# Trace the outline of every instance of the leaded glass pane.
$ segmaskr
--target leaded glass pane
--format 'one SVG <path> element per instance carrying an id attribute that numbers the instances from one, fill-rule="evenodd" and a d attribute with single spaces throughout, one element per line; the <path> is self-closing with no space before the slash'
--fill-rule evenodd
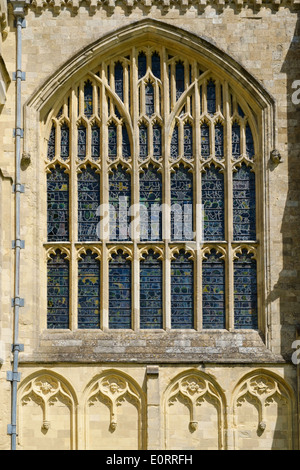
<path id="1" fill-rule="evenodd" d="M 181 165 L 171 175 L 171 236 L 172 240 L 193 240 L 193 174 Z"/>
<path id="2" fill-rule="evenodd" d="M 69 157 L 69 128 L 67 124 L 63 124 L 61 128 L 61 158 L 65 160 L 66 159 Z"/>
<path id="3" fill-rule="evenodd" d="M 109 125 L 108 130 L 108 154 L 110 159 L 115 159 L 117 156 L 117 132 L 116 125 L 113 123 Z"/>
<path id="4" fill-rule="evenodd" d="M 152 56 L 152 72 L 156 78 L 160 79 L 161 78 L 160 57 L 158 53 L 154 52 Z"/>
<path id="5" fill-rule="evenodd" d="M 178 158 L 179 153 L 178 144 L 179 143 L 178 138 L 178 126 L 176 125 L 175 124 L 171 139 L 170 150 L 170 155 L 172 159 L 174 159 Z"/>
<path id="6" fill-rule="evenodd" d="M 190 255 L 182 250 L 179 253 L 175 255 L 175 259 L 171 263 L 171 325 L 172 329 L 194 329 L 194 274 L 193 261 L 189 259 Z"/>
<path id="7" fill-rule="evenodd" d="M 216 90 L 214 82 L 211 80 L 209 80 L 207 84 L 207 110 L 208 114 L 213 115 L 215 114 L 216 110 Z"/>
<path id="8" fill-rule="evenodd" d="M 254 145 L 252 133 L 251 129 L 248 123 L 247 123 L 245 131 L 246 137 L 246 153 L 247 157 L 251 159 L 253 158 L 255 153 L 254 149 Z"/>
<path id="9" fill-rule="evenodd" d="M 145 87 L 145 107 L 146 115 L 148 116 L 152 116 L 153 113 L 154 115 L 154 90 L 153 86 L 151 82 L 148 82 Z"/>
<path id="10" fill-rule="evenodd" d="M 224 240 L 224 175 L 212 164 L 202 175 L 202 201 L 204 212 L 203 216 L 204 220 L 204 224 L 203 228 L 205 240 Z"/>
<path id="11" fill-rule="evenodd" d="M 163 327 L 163 317 L 162 312 L 163 308 L 162 285 L 162 262 L 158 258 L 159 255 L 151 250 L 140 263 L 140 329 L 155 329 Z"/>
<path id="12" fill-rule="evenodd" d="M 84 241 L 99 240 L 99 233 L 97 233 L 98 224 L 100 219 L 98 214 L 100 203 L 100 177 L 96 170 L 88 165 L 86 169 L 81 169 L 81 173 L 78 174 L 78 241 Z"/>
<path id="13" fill-rule="evenodd" d="M 158 124 L 154 124 L 153 127 L 153 156 L 159 158 L 162 154 L 162 133 L 161 126 Z"/>
<path id="14" fill-rule="evenodd" d="M 232 126 L 232 154 L 233 158 L 239 158 L 241 152 L 240 147 L 240 125 L 236 122 L 234 122 Z"/>
<path id="15" fill-rule="evenodd" d="M 115 91 L 121 100 L 122 102 L 124 99 L 123 92 L 124 78 L 123 67 L 121 63 L 119 62 L 115 64 Z"/>
<path id="16" fill-rule="evenodd" d="M 116 254 L 113 254 L 109 264 L 109 328 L 114 329 L 131 329 L 131 264 L 130 260 L 126 260 L 127 256 L 120 251 Z"/>
<path id="17" fill-rule="evenodd" d="M 130 220 L 129 211 L 131 203 L 131 176 L 120 164 L 109 176 L 109 194 L 110 216 L 110 240 L 126 240 L 130 239 L 128 231 L 130 226 Z"/>
<path id="18" fill-rule="evenodd" d="M 162 178 L 158 170 L 151 165 L 149 167 L 144 169 L 143 173 L 140 176 L 140 236 L 141 240 L 157 240 L 161 239 L 162 233 L 162 218 L 161 214 L 162 192 Z"/>
<path id="19" fill-rule="evenodd" d="M 91 155 L 93 159 L 97 160 L 100 156 L 100 130 L 99 126 L 96 125 L 92 127 L 91 136 Z"/>
<path id="20" fill-rule="evenodd" d="M 241 107 L 240 106 L 239 104 L 238 107 L 238 114 L 243 118 L 245 115 Z"/>
<path id="21" fill-rule="evenodd" d="M 192 158 L 193 156 L 193 127 L 189 124 L 185 124 L 184 127 L 184 154 L 185 158 Z"/>
<path id="22" fill-rule="evenodd" d="M 205 158 L 210 156 L 210 130 L 209 126 L 205 123 L 204 122 L 201 126 L 201 156 Z"/>
<path id="23" fill-rule="evenodd" d="M 88 80 L 85 84 L 84 89 L 84 113 L 88 118 L 92 116 L 93 114 L 93 86 L 91 82 L 89 81 Z"/>
<path id="24" fill-rule="evenodd" d="M 65 173 L 65 169 L 57 165 L 47 176 L 47 225 L 48 241 L 66 241 L 69 237 L 69 177 L 67 173 Z"/>
<path id="25" fill-rule="evenodd" d="M 55 254 L 51 254 L 50 258 L 47 263 L 47 328 L 52 329 L 69 329 L 69 264 L 65 254 L 57 250 Z"/>
<path id="26" fill-rule="evenodd" d="M 176 89 L 176 100 L 178 100 L 184 91 L 185 87 L 184 80 L 184 64 L 181 62 L 177 62 L 179 63 L 176 63 L 175 75 Z"/>
<path id="27" fill-rule="evenodd" d="M 223 158 L 224 154 L 224 131 L 223 126 L 221 123 L 217 123 L 215 126 L 215 156 L 220 159 Z"/>
<path id="28" fill-rule="evenodd" d="M 123 124 L 122 129 L 122 154 L 123 158 L 128 159 L 131 155 L 130 143 L 128 134 L 127 129 L 125 124 Z"/>
<path id="29" fill-rule="evenodd" d="M 97 255 L 88 250 L 86 254 L 82 255 L 82 259 L 78 260 L 78 329 L 85 329 L 100 328 L 100 265 L 99 260 L 96 259 Z"/>
<path id="30" fill-rule="evenodd" d="M 82 160 L 83 159 L 85 158 L 86 154 L 86 127 L 84 126 L 79 126 L 78 129 L 78 146 L 77 150 L 78 158 Z"/>
<path id="31" fill-rule="evenodd" d="M 148 155 L 148 129 L 146 125 L 142 124 L 141 124 L 139 128 L 139 156 L 141 159 L 145 159 Z"/>
<path id="32" fill-rule="evenodd" d="M 206 259 L 203 260 L 202 267 L 202 309 L 203 307 L 202 316 L 203 320 L 202 327 L 205 329 L 219 329 L 225 328 L 225 273 L 224 262 L 221 258 L 221 254 L 217 254 L 215 250 L 212 250 L 210 254 L 206 255 Z"/>
<path id="33" fill-rule="evenodd" d="M 237 329 L 258 329 L 257 301 L 257 284 L 256 261 L 252 258 L 252 254 L 248 254 L 244 249 L 242 253 L 237 255 L 239 257 L 234 262 L 234 327 Z"/>
<path id="34" fill-rule="evenodd" d="M 234 240 L 256 240 L 256 218 L 255 214 L 256 210 L 255 195 L 255 173 L 250 170 L 252 169 L 243 164 L 233 174 L 233 230 Z"/>
<path id="35" fill-rule="evenodd" d="M 138 79 L 140 79 L 146 74 L 147 68 L 147 61 L 146 54 L 143 52 L 141 52 L 138 57 Z"/>
<path id="36" fill-rule="evenodd" d="M 49 160 L 53 160 L 55 156 L 55 150 L 56 132 L 56 128 L 54 124 L 53 124 L 51 128 L 50 134 L 49 136 L 47 152 L 47 157 Z"/>

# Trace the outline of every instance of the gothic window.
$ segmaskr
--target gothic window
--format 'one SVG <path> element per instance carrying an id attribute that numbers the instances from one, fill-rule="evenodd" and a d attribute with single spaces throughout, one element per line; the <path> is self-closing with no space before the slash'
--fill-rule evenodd
<path id="1" fill-rule="evenodd" d="M 47 220 L 45 224 L 45 248 L 48 271 L 47 291 L 48 295 L 47 324 L 48 329 L 113 330 L 131 329 L 136 331 L 153 330 L 258 329 L 262 323 L 257 291 L 258 274 L 262 269 L 262 250 L 255 234 L 262 229 L 256 189 L 262 182 L 261 172 L 257 171 L 259 140 L 257 125 L 259 120 L 245 98 L 238 95 L 235 86 L 191 54 L 171 49 L 161 44 L 149 43 L 145 41 L 121 53 L 106 55 L 74 83 L 64 96 L 47 115 L 45 123 L 45 185 L 47 189 Z"/>

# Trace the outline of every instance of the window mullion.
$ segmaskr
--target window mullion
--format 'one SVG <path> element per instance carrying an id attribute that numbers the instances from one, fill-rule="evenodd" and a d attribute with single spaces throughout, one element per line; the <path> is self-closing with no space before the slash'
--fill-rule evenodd
<path id="1" fill-rule="evenodd" d="M 75 91 L 73 88 L 71 93 L 70 114 L 70 183 L 69 187 L 70 195 L 69 218 L 70 222 L 69 228 L 70 232 L 70 243 L 71 241 L 70 254 L 69 278 L 71 295 L 70 298 L 70 326 L 71 330 L 77 329 L 78 292 L 77 291 L 78 278 L 77 265 L 77 257 L 76 246 L 75 244 L 78 239 L 78 209 L 77 172 L 77 166 L 76 162 L 77 158 L 77 126 L 76 122 L 77 110 L 77 100 Z"/>

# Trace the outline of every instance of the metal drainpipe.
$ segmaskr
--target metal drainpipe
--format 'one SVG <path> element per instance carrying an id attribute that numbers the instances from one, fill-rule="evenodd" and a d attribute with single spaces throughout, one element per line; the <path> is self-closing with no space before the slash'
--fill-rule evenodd
<path id="1" fill-rule="evenodd" d="M 20 205 L 21 193 L 24 192 L 24 188 L 21 184 L 21 180 L 20 176 L 21 170 L 21 139 L 23 136 L 23 130 L 21 126 L 22 115 L 21 92 L 21 81 L 24 80 L 24 74 L 21 69 L 22 57 L 22 28 L 25 28 L 24 13 L 25 1 L 19 1 L 11 0 L 11 3 L 16 22 L 16 72 L 13 77 L 16 82 L 16 127 L 14 131 L 15 141 L 15 182 L 14 186 L 15 198 L 15 239 L 12 243 L 12 246 L 15 250 L 15 262 L 14 297 L 12 300 L 12 305 L 14 309 L 13 342 L 12 346 L 13 360 L 13 364 L 12 371 L 7 372 L 7 380 L 11 381 L 12 386 L 11 403 L 11 423 L 8 427 L 8 432 L 11 436 L 11 449 L 16 451 L 17 431 L 17 389 L 20 376 L 18 369 L 19 352 L 24 350 L 24 346 L 19 343 L 19 310 L 24 304 L 24 300 L 20 298 L 20 254 L 21 248 L 24 248 L 24 242 L 20 237 Z"/>

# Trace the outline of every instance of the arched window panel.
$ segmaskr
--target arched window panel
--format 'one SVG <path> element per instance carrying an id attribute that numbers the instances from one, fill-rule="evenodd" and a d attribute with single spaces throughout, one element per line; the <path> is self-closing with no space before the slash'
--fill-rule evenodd
<path id="1" fill-rule="evenodd" d="M 221 329 L 225 328 L 225 265 L 224 260 L 220 258 L 223 256 L 215 251 L 217 250 L 211 250 L 211 252 L 204 257 L 202 264 L 202 325 L 203 329 Z"/>
<path id="2" fill-rule="evenodd" d="M 190 171 L 181 164 L 171 175 L 171 240 L 193 240 L 193 175 Z"/>
<path id="3" fill-rule="evenodd" d="M 210 115 L 214 115 L 216 111 L 216 88 L 215 84 L 213 80 L 209 80 L 207 83 L 207 92 L 206 96 L 207 104 L 207 113 Z"/>
<path id="4" fill-rule="evenodd" d="M 249 159 L 253 159 L 253 158 L 255 154 L 254 144 L 252 132 L 250 126 L 248 122 L 245 129 L 246 151 L 246 154 Z"/>
<path id="5" fill-rule="evenodd" d="M 234 240 L 246 241 L 249 240 L 256 240 L 256 212 L 255 189 L 255 173 L 243 163 L 240 168 L 237 168 L 233 175 L 233 232 Z"/>
<path id="6" fill-rule="evenodd" d="M 190 259 L 190 254 L 180 250 L 179 254 L 175 254 L 174 258 L 171 262 L 171 329 L 194 329 L 194 265 L 193 260 Z"/>
<path id="7" fill-rule="evenodd" d="M 124 73 L 123 66 L 121 62 L 117 62 L 115 65 L 114 70 L 115 91 L 115 92 L 123 102 L 124 100 Z"/>
<path id="8" fill-rule="evenodd" d="M 239 104 L 238 103 L 237 110 L 239 115 L 243 118 L 244 118 L 245 114 L 243 110 Z"/>
<path id="9" fill-rule="evenodd" d="M 201 126 L 201 154 L 202 158 L 208 158 L 210 155 L 210 128 L 208 124 L 204 122 Z"/>
<path id="10" fill-rule="evenodd" d="M 146 74 L 147 70 L 147 57 L 145 53 L 146 52 L 140 52 L 138 56 L 138 79 L 139 79 L 143 78 Z"/>
<path id="11" fill-rule="evenodd" d="M 88 118 L 90 118 L 93 114 L 93 86 L 91 82 L 91 81 L 88 80 L 84 85 L 84 115 Z"/>
<path id="12" fill-rule="evenodd" d="M 161 211 L 162 197 L 162 177 L 158 170 L 151 165 L 149 167 L 144 169 L 140 176 L 140 238 L 142 241 L 153 240 L 161 240 L 162 234 L 162 215 Z"/>
<path id="13" fill-rule="evenodd" d="M 87 167 L 81 169 L 78 175 L 78 241 L 94 241 L 99 240 L 98 225 L 100 220 L 99 216 L 100 196 L 100 177 L 95 168 L 93 168 L 88 164 Z"/>
<path id="14" fill-rule="evenodd" d="M 193 128 L 191 124 L 187 123 L 185 125 L 184 123 L 183 134 L 183 143 L 184 157 L 188 159 L 194 158 L 193 157 Z"/>
<path id="15" fill-rule="evenodd" d="M 131 154 L 131 149 L 130 142 L 127 129 L 125 124 L 123 124 L 122 127 L 122 155 L 124 159 L 126 159 L 130 158 Z"/>
<path id="16" fill-rule="evenodd" d="M 220 172 L 221 171 L 212 164 L 202 175 L 202 205 L 204 213 L 203 214 L 203 232 L 204 240 L 209 240 L 213 241 L 220 240 L 224 240 L 224 175 Z"/>
<path id="17" fill-rule="evenodd" d="M 109 329 L 131 329 L 131 293 L 132 289 L 131 276 L 131 261 L 127 259 L 127 255 L 120 250 L 116 254 L 112 254 L 111 260 L 109 262 Z"/>
<path id="18" fill-rule="evenodd" d="M 141 124 L 139 127 L 139 158 L 143 159 L 142 160 L 147 158 L 148 154 L 148 128 L 145 124 Z"/>
<path id="19" fill-rule="evenodd" d="M 100 130 L 99 126 L 95 124 L 95 125 L 92 126 L 91 131 L 91 156 L 94 160 L 98 160 L 100 157 Z"/>
<path id="20" fill-rule="evenodd" d="M 216 158 L 221 159 L 224 157 L 224 129 L 222 124 L 220 123 L 216 123 L 215 128 L 215 154 Z"/>
<path id="21" fill-rule="evenodd" d="M 152 72 L 155 77 L 159 79 L 161 79 L 161 64 L 160 57 L 159 53 L 155 52 L 152 55 L 151 60 Z"/>
<path id="22" fill-rule="evenodd" d="M 85 159 L 86 155 L 87 147 L 86 148 L 87 142 L 87 130 L 85 126 L 84 125 L 80 125 L 79 124 L 77 134 L 78 132 L 77 147 L 77 153 L 78 159 L 82 160 Z"/>
<path id="23" fill-rule="evenodd" d="M 52 160 L 55 158 L 55 154 L 56 136 L 56 129 L 55 124 L 52 124 L 49 137 L 47 149 L 47 156 L 48 160 Z"/>
<path id="24" fill-rule="evenodd" d="M 175 73 L 176 93 L 176 101 L 178 100 L 184 91 L 185 89 L 185 68 L 183 62 L 177 62 L 175 68 Z"/>
<path id="25" fill-rule="evenodd" d="M 140 263 L 140 329 L 158 329 L 163 328 L 163 276 L 162 261 L 158 259 L 160 254 L 152 252 L 154 250 L 149 250 L 148 254 L 144 256 Z"/>
<path id="26" fill-rule="evenodd" d="M 129 213 L 131 204 L 131 176 L 120 164 L 118 167 L 112 170 L 109 176 L 109 205 L 110 209 L 109 226 L 109 236 L 110 240 L 128 240 L 130 237 L 129 231 L 130 223 L 130 217 Z"/>
<path id="27" fill-rule="evenodd" d="M 155 99 L 154 88 L 153 84 L 150 81 L 145 84 L 145 109 L 146 115 L 150 117 L 154 114 L 155 110 Z"/>
<path id="28" fill-rule="evenodd" d="M 78 329 L 91 329 L 100 327 L 100 263 L 98 259 L 96 259 L 98 255 L 87 249 L 87 253 L 82 255 L 78 262 Z"/>
<path id="29" fill-rule="evenodd" d="M 60 151 L 60 155 L 63 160 L 64 160 L 68 159 L 70 152 L 70 143 L 69 128 L 67 123 L 63 123 L 61 127 L 61 134 Z"/>
<path id="30" fill-rule="evenodd" d="M 158 159 L 161 157 L 162 153 L 162 129 L 160 125 L 161 124 L 155 123 L 153 126 L 152 130 L 153 132 L 153 157 L 157 159 Z"/>
<path id="31" fill-rule="evenodd" d="M 108 127 L 108 155 L 111 160 L 112 160 L 116 159 L 117 155 L 117 129 L 116 124 L 112 122 Z"/>
<path id="32" fill-rule="evenodd" d="M 232 157 L 235 159 L 239 158 L 241 154 L 241 132 L 240 125 L 236 122 L 235 121 L 232 125 Z"/>
<path id="33" fill-rule="evenodd" d="M 56 241 L 67 241 L 69 238 L 69 176 L 65 171 L 65 169 L 57 165 L 47 175 L 47 238 L 49 242 Z"/>
<path id="34" fill-rule="evenodd" d="M 61 252 L 60 250 L 56 250 L 55 254 L 51 254 L 47 264 L 47 329 L 69 329 L 69 262 L 66 258 L 66 254 Z"/>
<path id="35" fill-rule="evenodd" d="M 234 325 L 235 329 L 257 329 L 258 327 L 257 290 L 257 276 L 256 261 L 251 253 L 247 253 L 247 250 L 243 250 L 242 253 L 237 254 L 237 259 L 234 260 Z"/>
<path id="36" fill-rule="evenodd" d="M 179 154 L 179 134 L 178 125 L 175 124 L 172 134 L 170 146 L 170 158 L 174 160 L 178 158 Z"/>

